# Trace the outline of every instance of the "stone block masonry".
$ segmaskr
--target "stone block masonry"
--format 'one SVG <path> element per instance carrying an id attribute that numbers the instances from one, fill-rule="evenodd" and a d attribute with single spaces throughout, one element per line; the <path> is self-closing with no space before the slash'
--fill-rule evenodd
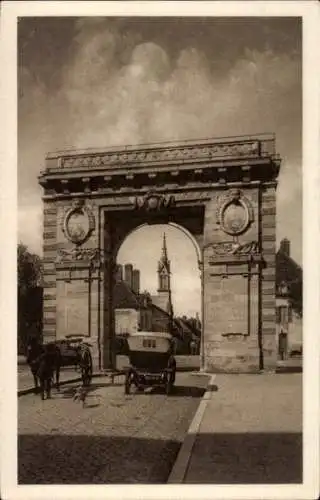
<path id="1" fill-rule="evenodd" d="M 116 263 L 117 251 L 127 235 L 142 224 L 174 223 L 192 236 L 198 245 L 198 256 L 202 279 L 202 367 L 213 372 L 244 372 L 265 369 L 272 370 L 276 363 L 275 292 L 275 252 L 276 184 L 281 162 L 276 154 L 274 135 L 261 135 L 257 136 L 204 140 L 98 150 L 49 153 L 46 160 L 46 168 L 39 180 L 44 189 L 44 340 L 53 340 L 72 334 L 80 334 L 91 343 L 95 369 L 115 367 L 115 323 L 113 301 L 113 288 L 117 273 Z"/>

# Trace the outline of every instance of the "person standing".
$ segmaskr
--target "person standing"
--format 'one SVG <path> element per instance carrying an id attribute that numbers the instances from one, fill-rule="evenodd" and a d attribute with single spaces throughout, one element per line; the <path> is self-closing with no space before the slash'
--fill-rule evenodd
<path id="1" fill-rule="evenodd" d="M 280 358 L 281 360 L 285 360 L 287 356 L 287 333 L 282 330 L 284 329 L 281 329 L 279 336 L 279 352 Z"/>

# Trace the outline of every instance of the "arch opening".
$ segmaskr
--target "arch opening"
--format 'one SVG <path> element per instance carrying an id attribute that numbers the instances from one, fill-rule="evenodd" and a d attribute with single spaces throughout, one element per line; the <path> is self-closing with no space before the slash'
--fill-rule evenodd
<path id="1" fill-rule="evenodd" d="M 116 338 L 125 337 L 136 330 L 161 331 L 170 331 L 176 340 L 176 354 L 199 354 L 201 341 L 201 277 L 199 271 L 200 249 L 196 240 L 188 230 L 175 223 L 166 224 L 153 222 L 140 224 L 128 232 L 115 247 L 114 258 L 116 264 L 115 279 L 113 297 L 115 334 Z"/>

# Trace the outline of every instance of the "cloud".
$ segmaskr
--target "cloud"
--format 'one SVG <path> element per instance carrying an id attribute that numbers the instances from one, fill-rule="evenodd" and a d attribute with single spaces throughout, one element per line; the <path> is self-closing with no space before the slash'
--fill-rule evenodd
<path id="1" fill-rule="evenodd" d="M 27 245 L 30 251 L 39 254 L 42 244 L 42 230 L 39 231 L 42 225 L 42 208 L 41 204 L 37 203 L 32 205 L 29 200 L 28 204 L 20 206 L 18 214 L 19 237 L 19 241 Z"/>
<path id="2" fill-rule="evenodd" d="M 56 90 L 49 92 L 31 69 L 25 70 L 21 78 L 23 82 L 23 95 L 19 103 L 19 164 L 20 194 L 26 189 L 32 190 L 41 202 L 36 177 L 42 165 L 46 151 L 74 147 L 100 147 L 123 144 L 134 144 L 172 140 L 268 132 L 276 132 L 279 153 L 285 157 L 280 178 L 281 184 L 278 191 L 278 237 L 286 236 L 292 219 L 300 217 L 301 203 L 292 204 L 301 183 L 301 61 L 295 53 L 277 53 L 271 50 L 262 51 L 248 50 L 234 64 L 223 71 L 215 71 L 206 54 L 188 43 L 175 55 L 169 54 L 162 45 L 151 40 L 142 42 L 138 35 L 130 37 L 115 24 L 111 25 L 94 20 L 77 21 L 77 32 L 69 49 L 70 58 L 68 66 L 63 66 Z M 296 231 L 290 233 L 297 257 L 301 256 L 301 238 Z"/>
<path id="3" fill-rule="evenodd" d="M 66 146 L 90 147 L 124 143 L 141 143 L 161 140 L 231 135 L 264 131 L 283 131 L 285 136 L 289 134 L 287 130 L 289 118 L 298 118 L 301 111 L 299 95 L 299 78 L 300 72 L 299 59 L 285 54 L 277 55 L 271 51 L 261 52 L 247 50 L 245 57 L 237 62 L 227 74 L 216 75 L 209 70 L 210 63 L 202 52 L 192 47 L 187 47 L 180 52 L 175 61 L 171 61 L 168 55 L 162 47 L 152 42 L 142 43 L 133 46 L 125 64 L 119 64 L 118 56 L 124 49 L 124 39 L 114 28 L 110 30 L 102 25 L 96 33 L 87 28 L 77 36 L 73 61 L 63 78 L 59 90 L 49 103 L 51 112 L 53 108 L 61 110 L 54 118 L 60 121 L 67 133 L 64 141 Z M 60 124 L 53 123 L 53 128 Z"/>

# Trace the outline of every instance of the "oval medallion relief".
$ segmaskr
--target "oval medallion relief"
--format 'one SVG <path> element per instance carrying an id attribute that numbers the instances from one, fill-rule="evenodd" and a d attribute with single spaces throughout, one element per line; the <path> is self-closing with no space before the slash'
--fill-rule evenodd
<path id="1" fill-rule="evenodd" d="M 245 232 L 254 219 L 252 207 L 248 199 L 244 196 L 240 190 L 236 189 L 231 189 L 224 197 L 219 205 L 217 213 L 217 221 L 223 231 L 229 235 L 236 236 Z"/>
<path id="2" fill-rule="evenodd" d="M 86 237 L 89 231 L 89 222 L 87 214 L 80 212 L 74 212 L 69 215 L 66 226 L 68 234 L 71 240 L 75 242 L 79 242 L 83 241 Z"/>
<path id="3" fill-rule="evenodd" d="M 95 226 L 95 220 L 93 214 L 89 211 L 87 207 L 83 206 L 76 199 L 74 208 L 70 209 L 67 213 L 64 220 L 63 226 L 63 230 L 68 240 L 75 244 L 79 245 L 88 239 Z"/>
<path id="4" fill-rule="evenodd" d="M 222 213 L 222 226 L 225 232 L 229 234 L 235 235 L 240 233 L 244 231 L 248 224 L 248 209 L 239 201 L 231 202 L 226 205 Z"/>

